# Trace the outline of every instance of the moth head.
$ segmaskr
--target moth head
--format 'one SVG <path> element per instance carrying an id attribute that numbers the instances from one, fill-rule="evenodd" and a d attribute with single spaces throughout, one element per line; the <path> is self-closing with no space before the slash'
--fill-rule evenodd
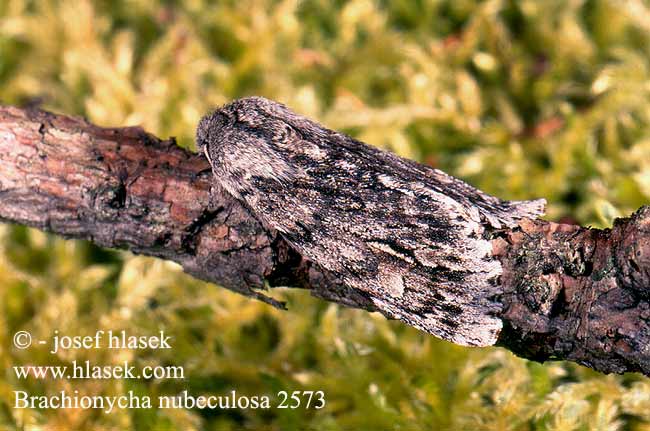
<path id="1" fill-rule="evenodd" d="M 228 117 L 219 110 L 217 110 L 206 115 L 201 119 L 197 127 L 196 134 L 196 145 L 199 152 L 207 154 L 207 150 L 211 145 L 218 146 L 222 139 L 224 130 L 230 122 Z"/>
<path id="2" fill-rule="evenodd" d="M 278 129 L 283 120 L 269 114 L 275 110 L 288 109 L 275 102 L 259 97 L 248 97 L 231 102 L 204 116 L 197 126 L 196 139 L 197 150 L 206 154 L 206 147 L 211 152 L 221 150 L 224 142 L 232 142 L 231 135 L 233 131 L 244 128 L 259 135 L 265 135 Z"/>
<path id="3" fill-rule="evenodd" d="M 218 181 L 236 197 L 245 188 L 257 187 L 253 182 L 268 180 L 285 183 L 291 181 L 295 173 L 295 169 L 288 161 L 284 145 L 291 145 L 294 140 L 291 135 L 291 129 L 284 119 L 281 105 L 258 97 L 251 97 L 234 101 L 206 115 L 197 126 L 196 137 L 197 149 L 205 154 Z"/>

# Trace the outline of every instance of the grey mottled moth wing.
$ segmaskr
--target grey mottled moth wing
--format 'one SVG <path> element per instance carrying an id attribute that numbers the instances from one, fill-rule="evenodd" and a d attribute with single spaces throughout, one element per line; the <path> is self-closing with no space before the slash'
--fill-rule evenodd
<path id="1" fill-rule="evenodd" d="M 495 315 L 498 311 L 496 279 L 501 270 L 499 262 L 491 257 L 491 243 L 482 236 L 487 229 L 512 226 L 522 217 L 534 218 L 543 213 L 544 201 L 500 201 L 442 172 L 367 145 L 296 114 L 281 104 L 255 96 L 235 101 L 204 117 L 197 128 L 197 144 L 209 159 L 217 182 L 235 198 L 245 203 L 259 220 L 277 231 L 304 256 L 338 276 L 345 284 L 367 296 L 385 315 L 402 320 L 415 327 L 457 344 L 482 346 L 495 344 L 502 321 Z"/>

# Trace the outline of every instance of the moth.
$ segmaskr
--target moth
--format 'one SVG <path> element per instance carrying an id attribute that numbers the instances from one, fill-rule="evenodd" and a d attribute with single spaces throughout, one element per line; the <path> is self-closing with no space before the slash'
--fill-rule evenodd
<path id="1" fill-rule="evenodd" d="M 491 243 L 487 236 L 491 230 L 515 226 L 520 218 L 536 218 L 543 213 L 545 201 L 502 201 L 438 170 L 368 145 L 295 113 L 282 104 L 260 97 L 251 97 L 234 101 L 204 116 L 198 126 L 196 134 L 197 147 L 209 160 L 217 184 L 236 199 L 242 202 L 265 227 L 275 230 L 304 257 L 335 275 L 347 286 L 369 298 L 384 315 L 404 322 L 443 339 L 462 345 L 485 346 L 495 344 L 501 327 L 498 280 L 501 269 L 499 262 L 491 256 Z"/>

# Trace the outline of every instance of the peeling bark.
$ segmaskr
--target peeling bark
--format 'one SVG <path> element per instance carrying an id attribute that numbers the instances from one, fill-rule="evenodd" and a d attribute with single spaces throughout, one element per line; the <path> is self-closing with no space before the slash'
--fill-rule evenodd
<path id="1" fill-rule="evenodd" d="M 345 305 L 375 311 L 373 304 L 364 293 L 348 288 L 333 275 L 303 257 L 274 231 L 263 227 L 246 208 L 226 194 L 211 189 L 212 175 L 207 159 L 176 146 L 173 140 L 162 141 L 138 128 L 100 128 L 80 119 L 34 110 L 0 107 L 0 220 L 27 225 L 70 238 L 85 238 L 105 247 L 129 249 L 135 253 L 159 257 L 180 263 L 188 274 L 283 308 L 283 304 L 261 293 L 265 285 L 286 285 L 308 289 L 316 296 Z M 503 268 L 497 285 L 503 325 L 498 344 L 520 355 L 537 361 L 567 359 L 604 372 L 640 371 L 650 376 L 650 289 L 648 264 L 650 259 L 650 208 L 642 208 L 630 218 L 618 220 L 611 230 L 597 230 L 536 220 L 522 220 L 517 227 L 490 231 L 494 256 Z"/>

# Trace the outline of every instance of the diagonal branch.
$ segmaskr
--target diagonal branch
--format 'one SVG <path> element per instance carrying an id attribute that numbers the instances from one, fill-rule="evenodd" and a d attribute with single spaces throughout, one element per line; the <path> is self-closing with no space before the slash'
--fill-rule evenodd
<path id="1" fill-rule="evenodd" d="M 373 303 L 362 293 L 346 286 L 292 249 L 275 231 L 266 229 L 239 202 L 211 186 L 211 169 L 205 158 L 178 147 L 173 140 L 162 141 L 138 128 L 100 128 L 82 120 L 41 111 L 0 107 L 0 220 L 31 226 L 70 238 L 85 238 L 105 247 L 129 249 L 135 253 L 159 257 L 180 263 L 188 274 L 283 308 L 283 304 L 259 292 L 266 286 L 286 285 L 310 289 L 313 295 L 345 305 L 374 311 Z M 494 258 L 503 266 L 498 288 L 503 327 L 498 344 L 533 360 L 568 359 L 605 372 L 640 371 L 650 376 L 650 266 L 650 209 L 643 208 L 628 219 L 618 220 L 612 230 L 598 230 L 525 219 L 517 228 L 491 232 Z"/>

